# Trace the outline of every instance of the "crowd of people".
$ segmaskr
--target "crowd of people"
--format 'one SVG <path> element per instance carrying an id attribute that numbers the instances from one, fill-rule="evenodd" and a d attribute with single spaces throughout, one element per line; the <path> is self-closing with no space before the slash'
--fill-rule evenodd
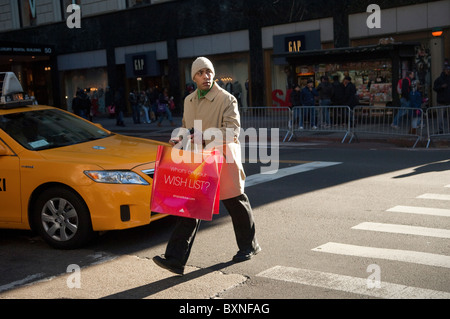
<path id="1" fill-rule="evenodd" d="M 174 98 L 169 95 L 169 91 L 166 87 L 160 92 L 157 87 L 151 87 L 144 91 L 133 89 L 126 96 L 122 87 L 114 92 L 107 86 L 105 90 L 101 89 L 90 92 L 89 89 L 77 89 L 75 97 L 72 102 L 72 109 L 74 113 L 89 120 L 108 113 L 111 118 L 116 118 L 116 125 L 125 126 L 124 117 L 127 112 L 127 101 L 129 104 L 134 124 L 144 124 L 156 123 L 160 127 L 165 117 L 174 127 L 173 114 L 175 107 Z M 356 92 L 356 88 L 350 76 L 345 76 L 341 82 L 338 76 L 333 76 L 331 83 L 328 76 L 321 76 L 319 85 L 315 88 L 313 79 L 308 80 L 306 84 L 302 89 L 297 83 L 290 94 L 291 107 L 303 106 L 303 108 L 294 108 L 293 125 L 297 125 L 300 130 L 304 129 L 305 119 L 309 119 L 309 125 L 311 129 L 317 129 L 318 127 L 327 128 L 331 127 L 330 111 L 328 106 L 349 106 L 351 111 L 359 102 Z M 397 88 L 400 99 L 400 107 L 393 120 L 391 126 L 395 129 L 399 129 L 399 121 L 406 115 L 410 115 L 410 108 L 422 109 L 423 97 L 419 89 L 421 84 L 415 78 L 414 72 L 406 72 L 406 77 L 400 80 Z M 433 89 L 437 94 L 437 106 L 450 105 L 450 66 L 447 62 L 442 73 L 434 82 Z M 443 111 L 439 111 L 439 130 L 443 132 Z M 416 118 L 420 115 L 419 110 L 413 118 L 412 128 L 415 129 L 419 123 Z M 193 91 L 193 85 L 187 85 L 185 96 Z M 342 115 L 343 124 L 351 116 L 347 113 Z M 315 108 L 317 99 L 320 108 Z"/>
<path id="2" fill-rule="evenodd" d="M 72 101 L 72 109 L 74 113 L 86 119 L 91 120 L 97 116 L 107 115 L 111 118 L 116 118 L 116 126 L 125 126 L 124 121 L 124 117 L 127 112 L 127 101 L 129 104 L 134 125 L 135 124 L 148 124 L 156 122 L 159 127 L 166 117 L 172 126 L 174 125 L 172 113 L 175 108 L 174 98 L 170 96 L 167 87 L 160 92 L 157 87 L 152 87 L 140 92 L 133 88 L 126 96 L 124 89 L 120 88 L 114 92 L 108 86 L 105 90 L 101 89 L 93 91 L 86 89 L 77 88 L 76 95 Z"/>
<path id="3" fill-rule="evenodd" d="M 323 128 L 330 128 L 330 112 L 328 106 L 349 106 L 351 111 L 358 104 L 359 100 L 356 88 L 352 81 L 351 77 L 345 76 L 341 83 L 338 76 L 333 76 L 333 82 L 330 83 L 328 76 L 321 76 L 319 85 L 315 88 L 313 79 L 307 80 L 307 83 L 302 89 L 298 84 L 294 86 L 290 96 L 291 108 L 298 106 L 302 106 L 302 108 L 294 108 L 293 121 L 290 125 L 298 125 L 298 129 L 304 129 L 304 119 L 309 117 L 309 125 L 312 130 L 317 129 L 319 125 Z M 400 98 L 400 106 L 393 119 L 391 126 L 394 129 L 400 129 L 399 123 L 406 116 L 411 122 L 411 133 L 415 134 L 417 128 L 421 125 L 420 118 L 424 104 L 427 100 L 421 92 L 421 84 L 415 75 L 415 71 L 407 71 L 405 77 L 399 80 L 397 87 L 397 92 Z M 446 106 L 450 105 L 450 66 L 446 61 L 442 73 L 434 80 L 432 89 L 436 92 L 436 106 Z M 446 116 L 443 108 L 437 110 L 437 116 L 438 133 L 441 134 L 450 128 L 445 127 L 444 117 Z M 342 115 L 343 124 L 349 117 L 352 122 L 352 117 L 347 113 Z M 320 108 L 315 107 L 317 100 Z"/>
<path id="4" fill-rule="evenodd" d="M 318 125 L 327 129 L 331 125 L 329 108 L 326 106 L 340 106 L 347 105 L 352 109 L 358 102 L 355 85 L 351 82 L 351 77 L 346 76 L 341 83 L 338 76 L 333 76 L 333 81 L 331 84 L 327 75 L 320 78 L 320 84 L 315 88 L 313 79 L 308 79 L 306 86 L 302 88 L 297 84 L 294 88 L 290 96 L 290 100 L 292 107 L 300 106 L 307 107 L 300 109 L 294 109 L 294 121 L 293 125 L 297 125 L 300 130 L 304 129 L 304 118 L 309 117 L 311 129 L 317 129 Z M 317 98 L 319 101 L 319 105 L 324 107 L 318 109 L 318 114 L 316 117 L 316 110 L 315 106 Z"/>

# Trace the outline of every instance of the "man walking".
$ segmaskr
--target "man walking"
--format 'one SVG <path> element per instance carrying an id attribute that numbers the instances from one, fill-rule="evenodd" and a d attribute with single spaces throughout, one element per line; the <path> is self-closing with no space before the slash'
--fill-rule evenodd
<path id="1" fill-rule="evenodd" d="M 240 120 L 237 101 L 235 97 L 221 88 L 214 82 L 215 70 L 210 60 L 204 57 L 199 57 L 192 64 L 191 73 L 192 79 L 197 85 L 197 89 L 186 97 L 184 101 L 184 112 L 182 122 L 183 127 L 189 129 L 194 127 L 194 121 L 201 120 L 202 126 L 202 132 L 195 132 L 195 140 L 206 130 L 216 129 L 222 132 L 215 137 L 214 143 L 218 144 L 217 136 L 223 136 L 224 140 L 219 143 L 227 150 L 223 153 L 234 158 L 226 158 L 223 164 L 220 180 L 220 198 L 231 216 L 237 243 L 239 250 L 232 260 L 236 262 L 248 261 L 261 250 L 255 235 L 255 226 L 251 206 L 248 198 L 244 191 L 245 174 L 242 166 L 240 146 L 238 139 L 240 131 Z M 194 240 L 200 224 L 200 220 L 189 218 L 178 217 L 177 223 L 171 237 L 168 242 L 164 256 L 156 256 L 152 259 L 157 265 L 179 275 L 183 274 Z M 203 141 L 206 145 L 212 142 L 205 137 Z"/>

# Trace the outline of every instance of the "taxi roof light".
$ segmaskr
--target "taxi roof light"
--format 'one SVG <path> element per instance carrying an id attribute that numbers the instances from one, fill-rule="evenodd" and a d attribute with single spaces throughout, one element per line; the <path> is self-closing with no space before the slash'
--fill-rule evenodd
<path id="1" fill-rule="evenodd" d="M 22 87 L 16 76 L 13 72 L 0 72 L 0 109 L 6 109 L 20 107 L 33 104 L 33 100 L 28 97 L 24 92 Z"/>

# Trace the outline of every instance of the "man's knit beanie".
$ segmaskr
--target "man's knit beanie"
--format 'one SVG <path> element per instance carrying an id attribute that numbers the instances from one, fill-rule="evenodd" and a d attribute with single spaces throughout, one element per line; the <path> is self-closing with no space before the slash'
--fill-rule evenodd
<path id="1" fill-rule="evenodd" d="M 200 70 L 204 68 L 210 69 L 211 70 L 213 74 L 213 79 L 215 75 L 215 73 L 214 66 L 210 60 L 204 57 L 199 57 L 193 62 L 191 70 L 191 76 L 193 80 L 195 75 L 199 70 Z"/>

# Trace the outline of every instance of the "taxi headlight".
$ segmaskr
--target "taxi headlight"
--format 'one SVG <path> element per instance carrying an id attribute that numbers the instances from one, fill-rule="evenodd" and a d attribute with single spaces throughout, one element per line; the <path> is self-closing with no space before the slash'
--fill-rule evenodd
<path id="1" fill-rule="evenodd" d="M 149 183 L 142 178 L 142 177 L 135 173 L 130 171 L 84 171 L 85 174 L 94 181 L 99 183 L 120 184 L 130 184 L 149 185 Z"/>

